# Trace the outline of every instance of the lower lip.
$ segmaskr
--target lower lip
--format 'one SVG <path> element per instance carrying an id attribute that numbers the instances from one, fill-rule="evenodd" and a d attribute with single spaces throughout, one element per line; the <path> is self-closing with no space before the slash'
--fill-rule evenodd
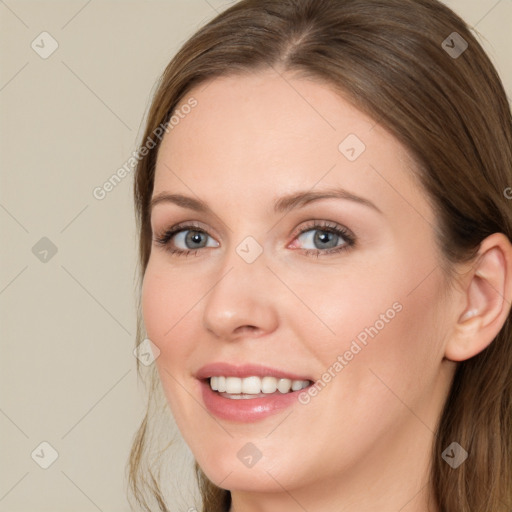
<path id="1" fill-rule="evenodd" d="M 247 399 L 232 399 L 223 397 L 217 392 L 212 390 L 208 381 L 200 381 L 202 396 L 204 403 L 209 411 L 217 417 L 226 420 L 246 423 L 258 421 L 287 408 L 297 402 L 299 394 L 307 389 L 307 388 L 287 393 L 282 393 L 270 394 L 266 397 Z"/>

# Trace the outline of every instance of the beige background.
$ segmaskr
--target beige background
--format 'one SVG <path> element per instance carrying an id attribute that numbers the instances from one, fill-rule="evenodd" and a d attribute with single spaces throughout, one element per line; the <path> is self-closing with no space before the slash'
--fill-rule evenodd
<path id="1" fill-rule="evenodd" d="M 144 387 L 137 383 L 134 354 L 136 242 L 132 201 L 132 172 L 100 201 L 92 193 L 126 162 L 142 136 L 142 123 L 156 79 L 179 46 L 193 31 L 229 3 L 220 0 L 116 1 L 89 0 L 60 2 L 0 0 L 0 122 L 1 144 L 0 224 L 2 229 L 0 285 L 1 336 L 0 369 L 0 511 L 127 511 L 125 466 L 131 441 L 143 413 Z M 511 98 L 512 0 L 451 0 L 447 3 L 481 33 L 481 40 L 497 66 Z M 191 466 L 191 454 L 183 445 L 174 453 L 180 482 Z M 51 48 L 50 38 L 41 43 L 38 35 L 45 30 L 58 42 L 58 49 L 45 60 L 30 46 L 33 40 L 41 53 Z M 195 488 L 191 480 L 174 507 L 184 511 L 194 503 L 187 494 Z M 58 452 L 58 459 L 46 470 L 36 463 L 50 460 L 51 449 L 39 443 L 46 441 Z M 45 244 L 44 236 L 58 249 L 54 256 Z M 179 496 L 170 483 L 169 495 Z"/>

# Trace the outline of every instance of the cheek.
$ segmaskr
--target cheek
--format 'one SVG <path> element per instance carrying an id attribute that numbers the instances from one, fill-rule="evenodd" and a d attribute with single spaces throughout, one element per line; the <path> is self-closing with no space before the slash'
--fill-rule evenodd
<path id="1" fill-rule="evenodd" d="M 178 424 L 183 416 L 190 415 L 188 395 L 183 390 L 183 384 L 190 385 L 183 380 L 189 372 L 187 366 L 194 348 L 187 338 L 180 339 L 180 334 L 194 321 L 192 307 L 199 299 L 193 296 L 198 294 L 198 290 L 192 292 L 175 273 L 150 260 L 143 279 L 141 294 L 141 309 L 148 338 L 158 347 L 160 353 L 155 362 L 167 400 Z"/>
<path id="2" fill-rule="evenodd" d="M 174 308 L 168 301 L 172 299 L 169 293 L 168 288 L 153 270 L 149 264 L 144 277 L 141 295 L 141 306 L 144 323 L 148 338 L 162 351 L 163 347 L 162 340 L 166 332 L 169 328 L 169 317 L 163 313 L 167 308 L 171 314 Z"/>
<path id="3" fill-rule="evenodd" d="M 381 376 L 384 382 L 393 386 L 396 392 L 410 393 L 414 389 L 419 392 L 422 386 L 427 385 L 435 376 L 436 367 L 442 359 L 442 322 L 440 317 L 442 278 L 440 269 L 432 270 L 435 266 L 430 258 L 425 258 L 420 265 L 417 259 L 405 259 L 397 254 L 392 254 L 387 262 L 385 258 L 368 266 L 366 272 L 354 270 L 349 274 L 325 281 L 325 286 L 319 286 L 317 276 L 296 278 L 291 287 L 302 290 L 301 297 L 311 311 L 304 308 L 290 309 L 289 315 L 294 317 L 297 335 L 322 364 L 326 371 L 339 375 L 351 376 L 344 384 L 352 387 L 354 393 L 362 391 L 361 386 L 373 383 L 385 388 L 375 375 Z"/>
<path id="4" fill-rule="evenodd" d="M 191 286 L 185 286 L 177 274 L 158 261 L 154 261 L 150 259 L 143 280 L 141 294 L 141 304 L 142 314 L 148 336 L 163 352 L 170 345 L 169 340 L 176 336 L 180 322 L 198 299 L 194 296 L 198 294 L 198 290 L 194 291 Z"/>
<path id="5" fill-rule="evenodd" d="M 179 407 L 174 403 L 179 395 L 179 382 L 183 382 L 183 377 L 190 373 L 188 366 L 194 348 L 185 335 L 185 329 L 190 328 L 191 322 L 198 324 L 194 316 L 193 306 L 199 299 L 192 295 L 198 295 L 198 290 L 190 292 L 190 287 L 184 286 L 179 277 L 168 269 L 160 270 L 155 263 L 150 262 L 147 267 L 142 286 L 141 295 L 141 304 L 142 314 L 148 338 L 157 346 L 160 352 L 155 362 L 169 403 L 172 409 L 179 411 Z"/>
<path id="6" fill-rule="evenodd" d="M 308 304 L 336 334 L 331 333 L 320 321 L 305 311 L 295 311 L 297 337 L 307 344 L 310 352 L 321 364 L 325 371 L 320 377 L 319 392 L 302 403 L 305 412 L 296 416 L 296 421 L 304 421 L 303 429 L 307 430 L 309 418 L 316 418 L 315 431 L 320 435 L 308 441 L 311 453 L 332 453 L 334 457 L 323 459 L 322 465 L 332 464 L 333 471 L 341 460 L 358 460 L 372 439 L 393 435 L 400 423 L 411 417 L 411 409 L 421 417 L 426 417 L 442 354 L 437 336 L 441 328 L 436 328 L 441 281 L 439 271 L 434 272 L 417 287 L 417 275 L 411 267 L 397 265 L 386 272 L 385 264 L 379 272 L 357 280 L 348 277 L 340 281 L 344 286 L 327 286 L 329 292 L 319 293 L 311 287 L 307 296 Z M 350 449 L 345 443 L 346 438 L 351 440 Z M 318 466 L 319 473 L 326 468 Z M 289 436 L 294 435 L 290 426 Z M 285 432 L 286 426 L 279 427 Z"/>

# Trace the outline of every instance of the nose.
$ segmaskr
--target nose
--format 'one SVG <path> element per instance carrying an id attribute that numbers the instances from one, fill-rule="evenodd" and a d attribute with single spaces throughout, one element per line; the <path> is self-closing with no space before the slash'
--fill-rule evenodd
<path id="1" fill-rule="evenodd" d="M 262 254 L 255 262 L 247 263 L 234 252 L 225 260 L 222 271 L 218 273 L 221 277 L 216 279 L 210 291 L 204 299 L 203 322 L 204 328 L 216 337 L 229 341 L 233 341 L 242 337 L 258 337 L 272 332 L 276 329 L 278 324 L 277 297 L 279 292 L 276 287 L 279 282 L 265 264 L 265 259 Z"/>

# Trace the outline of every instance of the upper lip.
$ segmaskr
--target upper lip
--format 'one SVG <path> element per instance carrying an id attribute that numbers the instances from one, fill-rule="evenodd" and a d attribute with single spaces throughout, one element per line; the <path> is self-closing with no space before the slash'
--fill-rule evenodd
<path id="1" fill-rule="evenodd" d="M 257 376 L 261 377 L 270 376 L 277 378 L 287 378 L 291 380 L 314 380 L 309 376 L 296 374 L 288 371 L 275 368 L 260 364 L 250 364 L 236 365 L 225 362 L 218 362 L 208 364 L 200 368 L 195 375 L 197 379 L 203 380 L 215 376 L 231 376 L 241 378 L 253 376 Z"/>

